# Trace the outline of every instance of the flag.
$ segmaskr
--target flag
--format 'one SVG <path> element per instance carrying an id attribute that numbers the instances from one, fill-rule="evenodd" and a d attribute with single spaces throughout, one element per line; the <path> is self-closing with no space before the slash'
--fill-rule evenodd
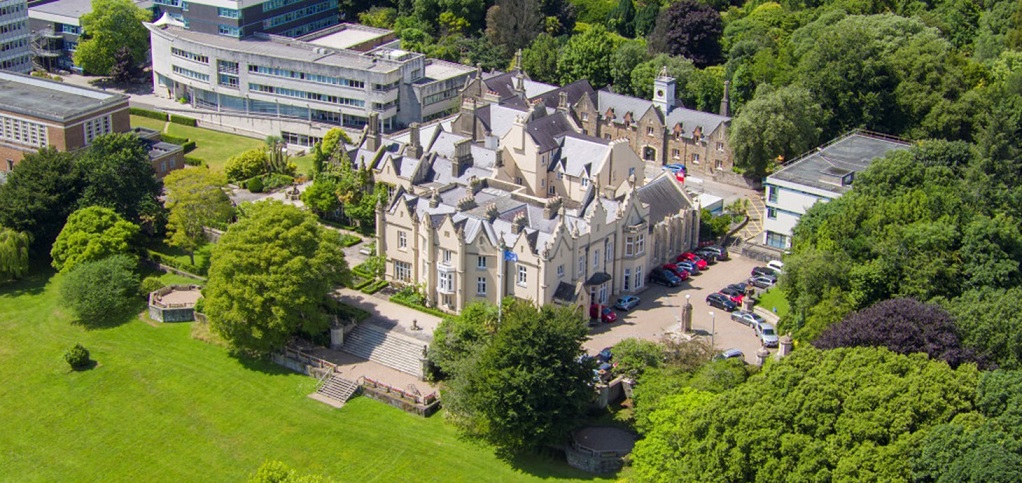
<path id="1" fill-rule="evenodd" d="M 503 255 L 503 257 L 504 261 L 508 261 L 517 262 L 518 258 L 517 254 L 510 250 L 504 250 Z"/>

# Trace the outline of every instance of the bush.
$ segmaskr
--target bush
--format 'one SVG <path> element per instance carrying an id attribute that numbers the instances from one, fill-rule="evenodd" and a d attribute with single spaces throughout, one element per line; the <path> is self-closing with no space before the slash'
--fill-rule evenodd
<path id="1" fill-rule="evenodd" d="M 193 127 L 197 127 L 197 121 L 196 119 L 174 114 L 170 114 L 170 122 L 187 126 Z"/>
<path id="2" fill-rule="evenodd" d="M 342 246 L 347 247 L 353 246 L 358 244 L 364 241 L 360 237 L 350 234 L 343 234 L 341 237 L 341 242 Z"/>
<path id="3" fill-rule="evenodd" d="M 264 187 L 261 177 L 255 177 L 248 180 L 246 184 L 246 189 L 253 193 L 260 193 L 263 191 Z"/>
<path id="4" fill-rule="evenodd" d="M 205 165 L 205 161 L 200 158 L 188 156 L 184 156 L 184 164 L 191 166 L 201 166 Z"/>
<path id="5" fill-rule="evenodd" d="M 200 297 L 195 303 L 193 310 L 196 313 L 204 313 L 204 298 Z"/>
<path id="6" fill-rule="evenodd" d="M 382 279 L 377 281 L 373 282 L 366 286 L 360 289 L 361 292 L 371 295 L 381 290 L 390 284 L 388 282 Z"/>
<path id="7" fill-rule="evenodd" d="M 364 263 L 357 265 L 351 269 L 353 274 L 366 279 L 375 279 L 375 275 L 368 266 Z"/>
<path id="8" fill-rule="evenodd" d="M 80 344 L 76 344 L 64 353 L 64 360 L 69 364 L 71 368 L 76 370 L 84 368 L 88 366 L 90 359 L 90 352 Z"/>
<path id="9" fill-rule="evenodd" d="M 294 182 L 294 178 L 283 174 L 275 173 L 273 174 L 269 174 L 262 177 L 263 189 L 269 191 L 292 185 Z"/>
<path id="10" fill-rule="evenodd" d="M 228 159 L 224 166 L 224 171 L 230 181 L 238 182 L 249 179 L 266 173 L 267 158 L 264 148 L 255 148 L 243 152 Z"/>
<path id="11" fill-rule="evenodd" d="M 140 285 L 138 276 L 133 272 L 137 265 L 135 259 L 127 255 L 113 255 L 98 261 L 91 261 L 80 264 L 68 273 L 64 279 L 60 291 L 64 305 L 71 309 L 81 322 L 87 325 L 100 325 L 110 322 L 119 322 L 120 317 L 128 315 L 137 302 Z"/>
<path id="12" fill-rule="evenodd" d="M 404 288 L 396 294 L 390 297 L 390 301 L 422 312 L 440 317 L 446 317 L 450 315 L 439 310 L 423 306 L 424 300 L 417 288 L 413 286 L 409 286 Z"/>
<path id="13" fill-rule="evenodd" d="M 185 153 L 188 153 L 196 149 L 196 145 L 195 141 L 193 141 L 189 140 L 180 145 L 182 146 Z"/>
<path id="14" fill-rule="evenodd" d="M 141 284 L 141 290 L 140 290 L 143 295 L 147 295 L 166 286 L 159 278 L 154 276 L 151 276 L 144 279 Z"/>
<path id="15" fill-rule="evenodd" d="M 182 145 L 190 140 L 187 138 L 172 135 L 164 133 L 161 133 L 160 137 L 163 142 L 179 145 Z"/>
<path id="16" fill-rule="evenodd" d="M 162 112 L 154 111 L 138 108 L 129 108 L 130 114 L 159 120 L 163 121 L 167 121 L 167 114 Z"/>

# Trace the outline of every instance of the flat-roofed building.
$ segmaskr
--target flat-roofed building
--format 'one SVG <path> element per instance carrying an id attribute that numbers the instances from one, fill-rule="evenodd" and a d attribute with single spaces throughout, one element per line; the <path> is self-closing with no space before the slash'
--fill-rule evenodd
<path id="1" fill-rule="evenodd" d="M 29 28 L 27 0 L 0 0 L 0 70 L 8 70 L 16 72 L 28 73 L 32 70 L 31 55 L 31 36 Z"/>
<path id="2" fill-rule="evenodd" d="M 8 171 L 27 154 L 47 146 L 53 146 L 62 151 L 78 149 L 87 145 L 95 138 L 104 134 L 130 131 L 128 97 L 121 94 L 102 91 L 9 72 L 0 72 L 0 170 Z"/>
<path id="3" fill-rule="evenodd" d="M 81 69 L 74 64 L 73 55 L 77 48 L 83 31 L 80 18 L 92 11 L 91 0 L 35 0 L 28 8 L 28 23 L 32 39 L 31 53 L 34 58 L 35 68 L 51 71 L 65 70 L 80 73 Z M 152 10 L 152 0 L 132 0 L 136 6 L 145 10 Z"/>
<path id="4" fill-rule="evenodd" d="M 192 31 L 238 38 L 262 32 L 292 37 L 298 37 L 339 23 L 338 0 L 152 0 L 155 14 L 154 19 L 158 19 L 165 13 Z"/>
<path id="5" fill-rule="evenodd" d="M 397 48 L 399 44 L 392 31 L 351 24 L 342 24 L 296 39 L 264 34 L 235 38 L 200 32 L 165 23 L 146 25 L 151 30 L 154 90 L 157 95 L 186 100 L 196 107 L 239 115 L 292 119 L 320 125 L 324 130 L 337 126 L 361 128 L 367 123 L 370 113 L 377 113 L 384 130 L 396 130 L 414 122 L 433 119 L 452 113 L 457 109 L 460 89 L 478 72 L 475 68 L 433 59 Z M 312 145 L 316 136 L 305 136 L 305 143 Z M 290 142 L 289 132 L 280 135 Z"/>

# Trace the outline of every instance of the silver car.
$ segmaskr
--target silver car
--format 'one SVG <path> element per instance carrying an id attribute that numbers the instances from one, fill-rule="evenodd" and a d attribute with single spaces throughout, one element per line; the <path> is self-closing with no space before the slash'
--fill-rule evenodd
<path id="1" fill-rule="evenodd" d="M 735 321 L 754 328 L 758 324 L 763 323 L 767 323 L 765 319 L 754 312 L 742 310 L 731 313 L 731 319 Z"/>
<path id="2" fill-rule="evenodd" d="M 778 337 L 774 325 L 764 322 L 754 325 L 757 337 L 761 340 L 762 345 L 765 347 L 777 347 L 778 343 Z"/>

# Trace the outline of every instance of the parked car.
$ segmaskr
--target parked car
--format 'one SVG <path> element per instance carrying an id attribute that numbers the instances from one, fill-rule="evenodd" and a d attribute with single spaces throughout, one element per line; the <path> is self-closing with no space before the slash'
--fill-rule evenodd
<path id="1" fill-rule="evenodd" d="M 662 268 L 652 269 L 650 276 L 650 281 L 667 287 L 677 287 L 682 281 L 679 277 L 672 272 Z"/>
<path id="2" fill-rule="evenodd" d="M 726 248 L 719 245 L 710 245 L 699 248 L 705 250 L 712 250 L 718 254 L 718 260 L 724 261 L 729 259 L 729 254 Z"/>
<path id="3" fill-rule="evenodd" d="M 592 304 L 590 307 L 590 317 L 593 319 L 598 319 L 605 323 L 612 323 L 616 321 L 618 317 L 616 313 L 607 306 L 602 306 L 599 304 Z"/>
<path id="4" fill-rule="evenodd" d="M 731 313 L 731 319 L 738 322 L 753 328 L 760 323 L 766 323 L 765 319 L 751 311 L 742 310 Z"/>
<path id="5" fill-rule="evenodd" d="M 680 261 L 673 264 L 680 269 L 688 271 L 692 275 L 698 275 L 701 271 L 697 266 L 697 265 L 691 262 L 685 261 Z"/>
<path id="6" fill-rule="evenodd" d="M 750 284 L 744 282 L 741 282 L 728 285 L 727 288 L 735 289 L 744 294 L 748 294 Z"/>
<path id="7" fill-rule="evenodd" d="M 767 263 L 767 267 L 775 271 L 777 275 L 783 273 L 784 262 L 778 260 L 774 260 Z"/>
<path id="8" fill-rule="evenodd" d="M 674 173 L 678 173 L 679 171 L 683 173 L 687 173 L 687 170 L 685 166 L 681 164 L 671 163 L 673 164 L 668 164 L 664 165 L 662 169 Z"/>
<path id="9" fill-rule="evenodd" d="M 619 297 L 614 305 L 614 307 L 620 310 L 627 311 L 631 310 L 639 304 L 640 298 L 636 296 L 632 295 L 627 295 L 625 296 Z"/>
<path id="10" fill-rule="evenodd" d="M 717 361 L 731 359 L 741 359 L 744 363 L 744 354 L 740 350 L 735 348 L 730 348 L 732 349 L 727 349 L 717 354 L 713 357 L 713 361 Z"/>
<path id="11" fill-rule="evenodd" d="M 754 328 L 757 336 L 761 341 L 762 345 L 766 347 L 777 347 L 778 343 L 778 337 L 776 333 L 776 330 L 773 325 L 766 322 L 762 322 L 755 325 Z"/>
<path id="12" fill-rule="evenodd" d="M 704 270 L 708 267 L 708 262 L 707 262 L 695 254 L 691 252 L 684 252 L 678 256 L 676 260 L 679 262 L 686 261 L 696 265 L 699 270 Z"/>
<path id="13" fill-rule="evenodd" d="M 744 292 L 730 288 L 726 287 L 717 292 L 729 297 L 731 301 L 740 306 L 744 300 L 745 294 Z"/>
<path id="14" fill-rule="evenodd" d="M 765 276 L 757 276 L 750 278 L 748 283 L 753 286 L 764 289 L 768 289 L 776 284 L 776 278 L 769 277 Z"/>
<path id="15" fill-rule="evenodd" d="M 777 273 L 772 269 L 768 267 L 756 267 L 752 269 L 751 275 L 754 277 L 761 276 L 771 278 L 776 284 L 777 278 Z"/>
<path id="16" fill-rule="evenodd" d="M 714 251 L 701 248 L 693 252 L 701 258 L 707 261 L 707 263 L 711 265 L 714 264 L 718 261 L 718 254 Z"/>
<path id="17" fill-rule="evenodd" d="M 681 268 L 675 264 L 666 264 L 662 266 L 662 268 L 669 271 L 677 276 L 681 281 L 685 281 L 691 276 L 690 272 Z"/>
<path id="18" fill-rule="evenodd" d="M 728 312 L 734 311 L 738 306 L 727 296 L 719 293 L 712 293 L 707 296 L 706 301 L 711 307 L 715 307 Z"/>

